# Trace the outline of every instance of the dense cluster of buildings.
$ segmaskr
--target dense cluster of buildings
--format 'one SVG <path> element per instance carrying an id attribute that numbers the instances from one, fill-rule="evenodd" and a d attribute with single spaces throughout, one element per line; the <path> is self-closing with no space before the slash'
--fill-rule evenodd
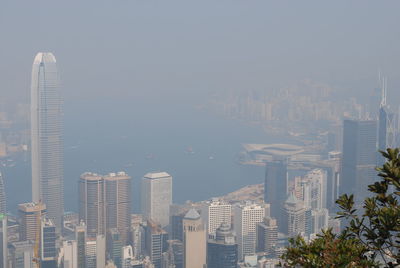
<path id="1" fill-rule="evenodd" d="M 334 217 L 336 211 L 335 201 L 341 193 L 355 193 L 357 206 L 368 195 L 367 188 L 376 178 L 375 166 L 383 162 L 376 150 L 396 146 L 397 132 L 395 117 L 386 104 L 386 90 L 384 82 L 379 112 L 367 119 L 345 119 L 343 123 L 342 150 L 316 155 L 308 154 L 301 146 L 289 145 L 247 145 L 256 162 L 266 166 L 264 186 L 264 198 L 253 200 L 228 201 L 222 198 L 215 198 L 197 203 L 173 204 L 172 176 L 166 172 L 152 172 L 144 175 L 141 181 L 141 214 L 132 214 L 131 177 L 123 171 L 104 175 L 87 172 L 79 177 L 79 213 L 64 213 L 63 168 L 62 103 L 58 87 L 58 77 L 55 57 L 50 53 L 39 53 L 34 60 L 32 74 L 31 105 L 32 202 L 19 204 L 17 217 L 7 216 L 4 185 L 0 173 L 0 267 L 11 268 L 199 268 L 275 267 L 280 261 L 279 257 L 284 252 L 289 237 L 301 235 L 306 240 L 311 240 L 324 229 L 331 228 L 338 233 L 340 229 L 340 221 Z M 270 108 L 264 107 L 264 116 L 274 118 Z M 314 109 L 318 115 L 332 116 L 321 110 Z M 308 104 L 309 99 L 299 100 Z"/>

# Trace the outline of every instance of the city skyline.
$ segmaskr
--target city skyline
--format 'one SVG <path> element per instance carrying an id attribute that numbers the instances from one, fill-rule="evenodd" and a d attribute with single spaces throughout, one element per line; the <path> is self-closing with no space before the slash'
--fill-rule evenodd
<path id="1" fill-rule="evenodd" d="M 0 31 L 3 37 L 0 46 L 0 217 L 0 268 L 275 268 L 281 265 L 291 267 L 314 257 L 311 263 L 353 263 L 373 261 L 394 262 L 400 266 L 399 243 L 386 235 L 399 233 L 393 210 L 399 207 L 396 201 L 400 194 L 398 167 L 399 151 L 386 148 L 400 148 L 400 61 L 399 2 L 391 0 L 385 2 L 340 0 L 330 3 L 316 1 L 287 3 L 282 1 L 218 2 L 207 0 L 198 3 L 173 0 L 157 3 L 145 1 L 101 2 L 90 0 L 80 3 L 43 0 L 29 3 L 10 1 L 0 7 Z M 304 253 L 302 249 L 311 249 L 311 254 Z"/>

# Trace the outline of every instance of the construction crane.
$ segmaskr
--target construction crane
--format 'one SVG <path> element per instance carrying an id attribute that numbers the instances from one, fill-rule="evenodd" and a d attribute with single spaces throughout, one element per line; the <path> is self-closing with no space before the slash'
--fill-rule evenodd
<path id="1" fill-rule="evenodd" d="M 38 204 L 40 208 L 38 214 L 37 212 L 36 221 L 36 233 L 34 247 L 34 252 L 33 258 L 32 260 L 36 267 L 36 268 L 40 268 L 41 264 L 40 251 L 41 229 L 42 219 L 42 209 L 41 211 L 42 204 L 40 200 Z"/>

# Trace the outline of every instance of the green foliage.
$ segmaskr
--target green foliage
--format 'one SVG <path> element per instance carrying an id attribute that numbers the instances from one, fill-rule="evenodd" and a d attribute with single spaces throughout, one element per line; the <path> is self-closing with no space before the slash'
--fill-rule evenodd
<path id="1" fill-rule="evenodd" d="M 379 267 L 377 263 L 372 260 L 368 257 L 369 253 L 369 249 L 361 243 L 351 234 L 347 232 L 343 232 L 339 235 L 333 234 L 331 229 L 325 231 L 310 243 L 305 242 L 301 236 L 290 239 L 290 246 L 282 257 L 286 262 L 285 267 L 307 267 L 311 268 L 318 267 Z"/>
<path id="2" fill-rule="evenodd" d="M 386 163 L 377 169 L 380 180 L 367 187 L 372 194 L 372 196 L 364 200 L 362 211 L 356 208 L 353 195 L 342 195 L 336 202 L 341 210 L 336 218 L 344 218 L 348 223 L 344 231 L 338 235 L 333 234 L 331 230 L 325 231 L 311 242 L 307 243 L 299 237 L 290 240 L 290 245 L 282 258 L 290 267 L 298 266 L 305 267 L 379 267 L 379 262 L 385 267 L 399 267 L 400 263 L 400 207 L 399 203 L 400 193 L 400 164 L 399 149 L 389 149 L 380 152 L 386 159 Z"/>

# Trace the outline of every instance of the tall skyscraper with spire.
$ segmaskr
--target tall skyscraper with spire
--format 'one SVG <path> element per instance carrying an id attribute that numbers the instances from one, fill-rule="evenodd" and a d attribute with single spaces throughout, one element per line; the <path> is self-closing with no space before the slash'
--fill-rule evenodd
<path id="1" fill-rule="evenodd" d="M 51 53 L 38 53 L 34 60 L 32 69 L 31 92 L 31 150 L 32 172 L 32 198 L 33 202 L 37 203 L 41 201 L 46 204 L 48 216 L 54 223 L 59 231 L 62 226 L 62 219 L 64 210 L 63 179 L 63 148 L 62 125 L 62 102 L 58 82 L 58 75 L 55 56 Z"/>

